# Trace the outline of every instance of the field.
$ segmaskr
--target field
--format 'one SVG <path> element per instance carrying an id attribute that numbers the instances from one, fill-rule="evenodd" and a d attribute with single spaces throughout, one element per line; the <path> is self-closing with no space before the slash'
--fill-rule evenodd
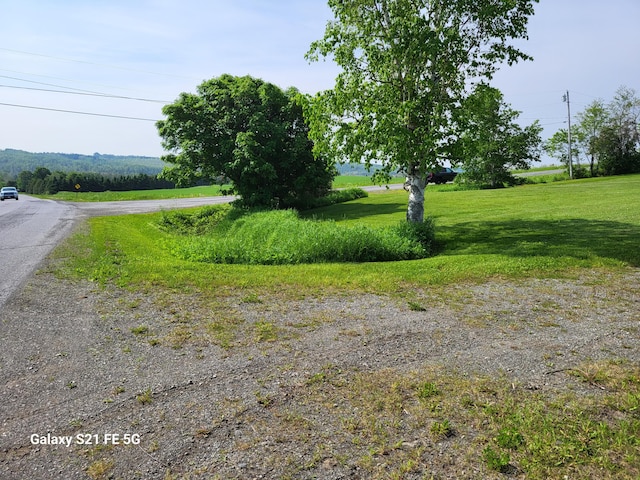
<path id="1" fill-rule="evenodd" d="M 436 224 L 436 255 L 417 261 L 283 265 L 229 265 L 179 260 L 170 249 L 181 236 L 158 227 L 163 214 L 95 218 L 56 252 L 51 270 L 61 282 L 91 282 L 99 287 L 101 325 L 109 330 L 109 344 L 118 345 L 127 363 L 139 365 L 138 375 L 170 375 L 163 368 L 209 371 L 198 383 L 163 389 L 152 386 L 117 402 L 120 416 L 147 432 L 146 456 L 161 458 L 163 478 L 504 478 L 637 478 L 640 474 L 640 379 L 639 358 L 640 175 L 523 186 L 493 191 L 457 191 L 427 188 L 426 210 Z M 375 193 L 362 199 L 305 213 L 306 218 L 330 219 L 344 226 L 364 224 L 377 229 L 399 223 L 405 216 L 406 191 Z M 129 452 L 123 449 L 82 456 L 90 476 L 127 475 Z M 176 461 L 172 450 L 187 435 L 189 462 Z"/>
<path id="2" fill-rule="evenodd" d="M 117 192 L 113 191 L 101 192 L 59 192 L 54 195 L 50 195 L 45 197 L 57 200 L 68 201 L 92 202 L 105 201 L 148 200 L 179 198 L 204 197 L 221 195 L 221 189 L 224 188 L 217 185 L 211 186 L 203 186 L 186 188 L 151 190 L 144 190 Z M 370 178 L 365 176 L 337 176 L 334 182 L 334 188 L 347 188 L 373 185 Z M 394 178 L 391 183 L 402 183 L 403 179 L 399 178 Z"/>

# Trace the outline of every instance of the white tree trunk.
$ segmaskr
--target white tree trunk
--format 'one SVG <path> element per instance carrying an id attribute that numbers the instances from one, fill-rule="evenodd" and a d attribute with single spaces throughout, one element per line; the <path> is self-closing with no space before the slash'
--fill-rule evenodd
<path id="1" fill-rule="evenodd" d="M 427 182 L 425 177 L 420 175 L 407 175 L 405 186 L 409 193 L 408 206 L 406 218 L 410 222 L 423 222 L 424 218 L 424 203 L 425 199 L 424 195 Z"/>

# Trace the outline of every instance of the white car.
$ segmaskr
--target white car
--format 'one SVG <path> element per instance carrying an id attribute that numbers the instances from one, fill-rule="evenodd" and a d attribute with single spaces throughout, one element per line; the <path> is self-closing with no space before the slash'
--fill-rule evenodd
<path id="1" fill-rule="evenodd" d="M 18 190 L 14 187 L 3 187 L 0 191 L 0 200 L 3 201 L 8 198 L 15 198 L 15 200 L 18 200 L 19 195 L 18 194 Z"/>

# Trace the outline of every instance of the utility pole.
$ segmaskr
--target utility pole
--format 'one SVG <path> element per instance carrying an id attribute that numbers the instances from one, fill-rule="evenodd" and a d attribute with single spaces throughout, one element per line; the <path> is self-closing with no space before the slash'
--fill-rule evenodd
<path id="1" fill-rule="evenodd" d="M 572 151 L 571 128 L 571 121 L 570 102 L 569 93 L 568 89 L 566 93 L 563 97 L 563 101 L 567 103 L 568 117 L 568 158 L 569 174 L 571 179 L 573 179 L 572 156 Z"/>

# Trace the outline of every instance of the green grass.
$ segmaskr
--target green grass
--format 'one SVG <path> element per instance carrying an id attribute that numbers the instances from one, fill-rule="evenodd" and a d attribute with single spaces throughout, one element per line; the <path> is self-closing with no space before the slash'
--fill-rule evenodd
<path id="1" fill-rule="evenodd" d="M 464 471 L 477 471 L 473 478 L 498 478 L 490 472 L 518 474 L 517 478 L 537 479 L 568 478 L 637 478 L 640 473 L 640 420 L 632 408 L 637 408 L 640 391 L 640 371 L 637 366 L 614 363 L 599 364 L 603 371 L 601 383 L 602 395 L 569 393 L 557 395 L 532 391 L 505 378 L 452 375 L 444 369 L 427 367 L 417 372 L 404 373 L 394 369 L 360 372 L 343 371 L 329 364 L 311 375 L 297 402 L 305 407 L 308 417 L 313 419 L 315 411 L 331 408 L 330 425 L 323 425 L 323 431 L 330 430 L 333 444 L 348 447 L 347 457 L 354 460 L 369 478 L 406 478 L 401 473 L 425 473 L 424 461 L 434 450 L 447 451 L 455 460 L 445 458 L 438 463 L 450 466 L 452 476 Z M 301 438 L 313 435 L 314 425 L 301 425 L 295 434 Z M 275 401 L 271 413 L 276 417 L 283 417 Z M 383 459 L 386 468 L 379 469 Z M 446 450 L 440 448 L 445 441 Z"/>
<path id="2" fill-rule="evenodd" d="M 335 178 L 333 184 L 333 188 L 337 189 L 340 188 L 348 188 L 357 187 L 370 186 L 377 185 L 373 183 L 370 176 L 356 176 L 342 175 Z M 404 177 L 395 177 L 390 180 L 389 184 L 400 184 L 404 183 Z"/>
<path id="3" fill-rule="evenodd" d="M 187 235 L 177 236 L 170 250 L 181 259 L 214 263 L 276 265 L 310 263 L 384 261 L 424 258 L 428 256 L 433 234 L 431 223 L 413 224 L 402 222 L 393 227 L 373 228 L 363 224 L 346 226 L 334 221 L 306 219 L 300 219 L 296 211 L 291 210 L 267 211 L 248 213 L 236 219 L 236 212 L 227 206 L 202 209 L 191 215 L 180 212 L 165 212 L 160 223 L 166 231 L 187 231 Z M 203 225 L 209 225 L 209 231 L 203 230 Z"/>
<path id="4" fill-rule="evenodd" d="M 615 268 L 640 265 L 640 175 L 523 186 L 502 190 L 465 191 L 427 190 L 425 208 L 435 222 L 437 255 L 421 260 L 368 263 L 337 263 L 275 266 L 253 265 L 215 265 L 179 259 L 168 248 L 175 240 L 175 235 L 162 230 L 158 225 L 162 214 L 94 218 L 89 220 L 89 232 L 75 236 L 59 254 L 72 256 L 65 270 L 106 282 L 112 280 L 121 285 L 155 284 L 177 289 L 185 285 L 207 290 L 233 286 L 278 288 L 288 286 L 295 290 L 320 288 L 351 289 L 386 292 L 403 291 L 409 285 L 444 285 L 462 280 L 479 281 L 495 276 L 515 277 L 564 275 L 573 269 L 590 268 Z M 373 228 L 394 226 L 405 217 L 407 194 L 401 190 L 374 194 L 365 198 L 308 212 L 309 217 L 330 219 L 343 226 L 366 225 Z"/>
<path id="5" fill-rule="evenodd" d="M 146 190 L 126 191 L 120 192 L 116 191 L 96 192 L 59 192 L 55 195 L 39 196 L 56 200 L 80 202 L 122 201 L 131 200 L 157 200 L 162 199 L 185 198 L 217 196 L 222 195 L 220 186 L 215 185 L 213 186 L 205 186 L 186 188 L 166 189 Z"/>

